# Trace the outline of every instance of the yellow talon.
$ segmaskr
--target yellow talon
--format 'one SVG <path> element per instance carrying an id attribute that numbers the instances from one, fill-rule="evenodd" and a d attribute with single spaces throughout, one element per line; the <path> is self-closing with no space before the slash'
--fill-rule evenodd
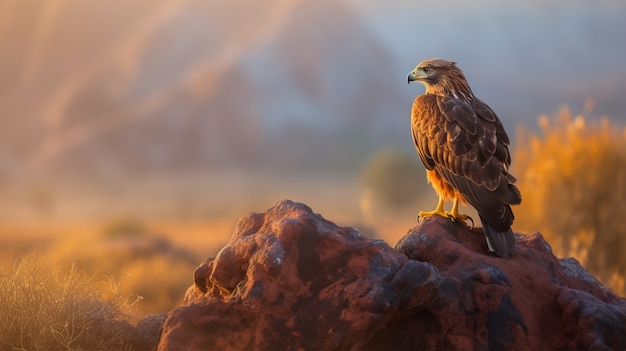
<path id="1" fill-rule="evenodd" d="M 419 217 L 423 218 L 428 217 L 434 215 L 438 215 L 444 217 L 449 217 L 448 213 L 443 210 L 444 201 L 442 197 L 439 197 L 439 200 L 436 209 L 428 212 L 422 211 L 419 213 Z"/>
<path id="2" fill-rule="evenodd" d="M 455 220 L 465 221 L 466 220 L 470 218 L 470 217 L 464 214 L 459 213 L 459 211 L 458 207 L 459 207 L 457 198 L 456 197 L 453 201 L 453 206 L 450 212 L 447 212 L 446 217 L 450 217 Z"/>
<path id="3" fill-rule="evenodd" d="M 453 206 L 451 210 L 451 211 L 446 213 L 446 217 L 447 217 L 454 221 L 458 221 L 465 222 L 465 221 L 470 220 L 472 224 L 471 227 L 472 229 L 474 225 L 474 223 L 473 219 L 469 216 L 464 214 L 459 213 L 458 207 L 459 207 L 457 198 L 456 197 L 453 201 Z"/>
<path id="4" fill-rule="evenodd" d="M 471 229 L 475 225 L 473 220 L 470 216 L 463 214 L 459 213 L 459 208 L 458 199 L 455 198 L 453 201 L 453 206 L 450 212 L 446 212 L 443 208 L 444 204 L 444 200 L 443 197 L 439 197 L 439 200 L 436 208 L 432 211 L 427 212 L 423 211 L 419 212 L 418 219 L 418 223 L 420 218 L 425 218 L 434 215 L 438 215 L 443 217 L 448 218 L 453 221 L 457 221 L 464 222 L 468 220 L 472 222 Z"/>

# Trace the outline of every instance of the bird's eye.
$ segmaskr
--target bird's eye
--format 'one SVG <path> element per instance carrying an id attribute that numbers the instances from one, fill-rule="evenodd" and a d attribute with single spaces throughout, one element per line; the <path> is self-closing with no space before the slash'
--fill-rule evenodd
<path id="1" fill-rule="evenodd" d="M 425 67 L 422 69 L 424 73 L 429 74 L 431 70 L 431 68 L 429 67 Z"/>

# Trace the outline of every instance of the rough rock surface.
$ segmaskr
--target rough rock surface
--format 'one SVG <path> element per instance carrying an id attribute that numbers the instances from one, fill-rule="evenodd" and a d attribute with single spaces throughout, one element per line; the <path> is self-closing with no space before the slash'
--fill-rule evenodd
<path id="1" fill-rule="evenodd" d="M 503 259 L 490 254 L 480 228 L 471 230 L 464 225 L 439 217 L 431 217 L 414 229 L 396 244 L 397 249 L 412 259 L 431 263 L 437 267 L 443 279 L 434 302 L 427 308 L 415 314 L 398 328 L 388 328 L 386 335 L 376 335 L 371 343 L 381 346 L 390 340 L 397 340 L 401 343 L 397 349 L 455 349 L 516 350 L 602 350 L 626 348 L 626 300 L 615 295 L 594 278 L 574 258 L 558 260 L 552 253 L 550 247 L 540 234 L 524 235 L 516 234 L 516 248 L 513 258 Z M 401 337 L 408 334 L 422 336 L 410 341 Z M 421 330 L 430 330 L 430 332 L 414 333 Z"/>
<path id="2" fill-rule="evenodd" d="M 160 313 L 158 314 L 151 314 L 144 317 L 139 321 L 134 329 L 133 337 L 131 341 L 133 351 L 134 350 L 138 350 L 142 351 L 155 350 L 157 349 L 159 340 L 162 332 L 162 327 L 167 315 Z"/>
<path id="3" fill-rule="evenodd" d="M 230 241 L 215 258 L 206 260 L 194 272 L 194 283 L 188 291 L 181 307 L 170 312 L 163 326 L 158 350 L 455 350 L 626 349 L 626 302 L 605 288 L 572 259 L 558 260 L 540 234 L 516 235 L 517 245 L 515 255 L 507 260 L 489 254 L 480 229 L 471 230 L 461 224 L 439 217 L 431 217 L 413 229 L 392 249 L 384 241 L 365 239 L 353 228 L 339 227 L 312 212 L 306 205 L 283 200 L 264 213 L 253 213 L 240 220 Z"/>
<path id="4" fill-rule="evenodd" d="M 240 220 L 231 241 L 222 249 L 214 260 L 206 260 L 195 272 L 195 284 L 188 292 L 182 307 L 171 312 L 166 320 L 160 345 L 161 350 L 201 349 L 206 350 L 334 350 L 366 347 L 369 339 L 392 321 L 414 310 L 421 310 L 433 300 L 442 278 L 431 264 L 411 260 L 382 241 L 363 238 L 354 228 L 341 228 L 315 214 L 305 205 L 284 201 L 264 213 L 252 214 Z"/>

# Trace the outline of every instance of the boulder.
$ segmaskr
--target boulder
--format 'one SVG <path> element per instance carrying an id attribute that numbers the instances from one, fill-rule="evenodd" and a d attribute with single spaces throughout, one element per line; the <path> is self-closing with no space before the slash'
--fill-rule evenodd
<path id="1" fill-rule="evenodd" d="M 443 278 L 435 301 L 427 308 L 417 313 L 399 327 L 389 328 L 386 333 L 374 337 L 370 344 L 380 346 L 391 340 L 398 340 L 397 350 L 437 349 L 534 350 L 626 349 L 626 300 L 615 295 L 592 276 L 573 258 L 559 260 L 553 254 L 550 246 L 539 233 L 527 235 L 515 234 L 516 246 L 514 256 L 505 260 L 489 253 L 481 228 L 472 229 L 439 216 L 432 216 L 416 227 L 396 244 L 396 249 L 412 259 L 435 265 Z M 401 339 L 406 334 L 414 334 L 415 340 Z"/>
<path id="2" fill-rule="evenodd" d="M 130 342 L 133 350 L 148 351 L 157 349 L 162 330 L 163 324 L 167 316 L 166 314 L 162 313 L 152 314 L 143 317 L 134 328 Z"/>
<path id="3" fill-rule="evenodd" d="M 558 260 L 539 233 L 528 235 L 516 234 L 516 250 L 513 257 L 505 259 L 494 256 L 488 251 L 481 228 L 472 229 L 438 216 L 428 218 L 414 228 L 392 248 L 383 241 L 365 238 L 354 228 L 336 226 L 303 204 L 283 200 L 263 213 L 252 213 L 240 220 L 230 241 L 215 258 L 206 260 L 194 271 L 194 283 L 188 290 L 181 306 L 167 314 L 158 350 L 374 350 L 509 349 L 526 350 L 551 349 L 626 349 L 626 300 L 615 295 L 589 274 L 574 259 Z"/>

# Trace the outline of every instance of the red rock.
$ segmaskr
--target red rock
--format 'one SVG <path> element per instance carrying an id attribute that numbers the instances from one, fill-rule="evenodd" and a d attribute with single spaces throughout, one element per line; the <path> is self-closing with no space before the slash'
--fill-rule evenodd
<path id="1" fill-rule="evenodd" d="M 158 350 L 381 350 L 502 349 L 529 350 L 552 349 L 626 349 L 626 300 L 617 297 L 591 276 L 574 259 L 558 260 L 540 234 L 516 235 L 516 252 L 512 258 L 501 259 L 488 252 L 481 229 L 470 230 L 462 225 L 434 215 L 417 226 L 392 249 L 383 241 L 364 238 L 353 228 L 339 227 L 314 213 L 305 205 L 283 200 L 264 213 L 254 213 L 240 220 L 230 241 L 215 258 L 204 261 L 194 272 L 194 285 L 188 290 L 182 306 L 170 312 L 164 324 Z"/>
<path id="2" fill-rule="evenodd" d="M 162 326 L 167 316 L 163 313 L 158 314 L 151 314 L 146 316 L 139 320 L 131 335 L 133 336 L 130 341 L 133 350 L 157 350 L 159 340 L 162 333 Z"/>
<path id="3" fill-rule="evenodd" d="M 424 310 L 417 313 L 402 327 L 374 337 L 371 344 L 384 345 L 388 338 L 398 339 L 402 335 L 421 330 L 432 330 L 413 341 L 397 345 L 397 350 L 437 349 L 542 350 L 626 349 L 626 300 L 615 295 L 589 274 L 573 259 L 558 260 L 552 253 L 549 245 L 539 233 L 528 235 L 516 234 L 516 247 L 514 256 L 507 259 L 497 257 L 489 253 L 480 228 L 471 230 L 464 225 L 436 216 L 427 219 L 396 244 L 396 248 L 412 259 L 431 263 L 437 267 L 443 279 L 435 301 Z"/>

